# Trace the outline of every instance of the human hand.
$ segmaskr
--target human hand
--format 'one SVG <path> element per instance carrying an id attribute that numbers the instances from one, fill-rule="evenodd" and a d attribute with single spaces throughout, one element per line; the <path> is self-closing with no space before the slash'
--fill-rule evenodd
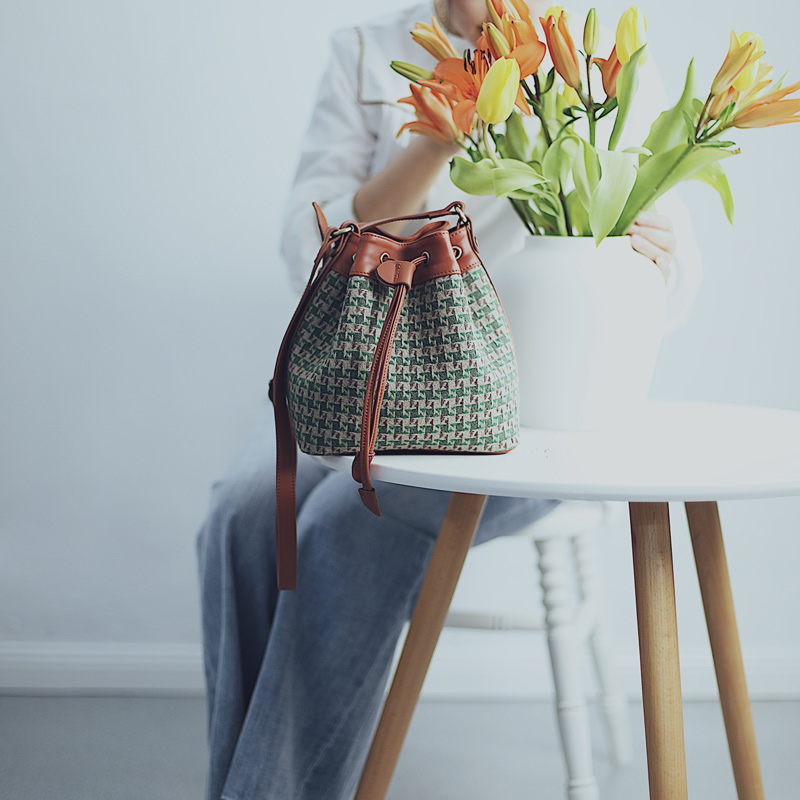
<path id="1" fill-rule="evenodd" d="M 631 236 L 631 244 L 633 249 L 651 259 L 660 269 L 666 282 L 670 275 L 671 265 L 675 256 L 677 241 L 671 221 L 668 217 L 654 212 L 642 211 L 627 231 L 627 235 Z"/>

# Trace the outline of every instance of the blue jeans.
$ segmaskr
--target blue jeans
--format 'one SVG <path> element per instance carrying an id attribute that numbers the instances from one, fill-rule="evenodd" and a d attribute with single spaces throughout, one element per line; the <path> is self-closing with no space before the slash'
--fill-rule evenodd
<path id="1" fill-rule="evenodd" d="M 297 472 L 298 589 L 281 593 L 276 588 L 274 542 L 275 495 L 274 436 L 269 406 L 225 478 L 213 486 L 209 513 L 197 539 L 200 577 L 210 759 L 206 800 L 348 800 L 354 794 L 378 714 L 395 647 L 405 621 L 409 619 L 450 494 L 382 483 L 376 485 L 383 516 L 375 517 L 363 506 L 351 475 L 329 470 L 301 452 Z M 490 497 L 475 539 L 476 543 L 515 532 L 551 510 L 558 501 Z"/>

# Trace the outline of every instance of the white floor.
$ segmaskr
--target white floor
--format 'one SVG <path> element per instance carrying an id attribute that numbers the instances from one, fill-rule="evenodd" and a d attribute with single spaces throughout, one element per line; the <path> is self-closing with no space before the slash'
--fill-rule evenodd
<path id="1" fill-rule="evenodd" d="M 0 800 L 202 800 L 205 751 L 204 702 L 199 698 L 132 698 L 10 697 L 0 697 Z M 425 701 L 418 708 L 389 795 L 389 800 L 558 800 L 563 796 L 563 771 L 550 703 L 442 702 Z M 767 800 L 797 800 L 800 794 L 800 702 L 761 702 L 753 705 Z M 692 702 L 684 707 L 690 797 L 705 800 L 735 798 L 720 712 L 716 704 Z M 647 793 L 641 706 L 631 705 L 636 758 L 631 766 L 616 769 L 604 755 L 600 722 L 595 718 L 596 764 L 603 800 L 645 800 Z"/>

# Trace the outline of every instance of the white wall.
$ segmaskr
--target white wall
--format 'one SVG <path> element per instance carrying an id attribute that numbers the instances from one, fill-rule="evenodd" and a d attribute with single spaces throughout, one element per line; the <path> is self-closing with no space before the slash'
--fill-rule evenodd
<path id="1" fill-rule="evenodd" d="M 340 3 L 146 2 L 5 2 L 0 19 L 0 362 L 2 409 L 0 432 L 0 686 L 199 687 L 198 615 L 193 544 L 211 481 L 224 469 L 259 408 L 276 346 L 293 305 L 276 253 L 282 198 L 291 177 L 298 138 L 306 123 L 330 29 L 395 7 L 390 1 L 344 0 Z M 708 273 L 691 322 L 665 342 L 654 387 L 655 397 L 762 404 L 800 410 L 797 300 L 800 290 L 795 243 L 798 128 L 785 126 L 738 137 L 744 154 L 726 163 L 737 204 L 737 225 L 730 228 L 712 191 L 698 184 L 684 192 L 694 213 Z M 744 646 L 754 690 L 800 693 L 800 624 L 797 620 L 800 500 L 724 503 L 722 512 Z M 795 45 L 800 13 L 770 0 L 756 7 L 734 0 L 721 15 L 712 2 L 676 2 L 646 6 L 652 49 L 674 97 L 690 55 L 697 55 L 700 74 L 710 80 L 727 46 L 727 27 L 758 29 L 778 70 L 800 74 Z M 524 646 L 516 636 L 501 636 L 496 646 L 499 655 L 530 652 L 530 670 L 505 677 L 478 663 L 476 646 L 455 634 L 446 638 L 429 687 L 447 692 L 455 669 L 474 664 L 462 691 L 541 690 L 549 685 L 542 641 Z M 689 677 L 702 692 L 708 665 L 700 605 L 684 525 L 674 524 L 681 636 Z M 606 554 L 616 630 L 630 687 L 635 689 L 635 631 L 628 542 L 622 530 L 608 539 Z M 464 605 L 477 604 L 480 586 L 514 563 L 491 546 L 473 553 L 459 596 Z M 494 601 L 510 608 L 537 597 L 527 564 L 516 567 L 520 589 Z M 608 4 L 607 22 L 625 6 Z"/>

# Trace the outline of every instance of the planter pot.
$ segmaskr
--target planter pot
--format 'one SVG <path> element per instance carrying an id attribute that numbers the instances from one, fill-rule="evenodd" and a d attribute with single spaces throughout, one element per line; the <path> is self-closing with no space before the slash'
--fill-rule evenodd
<path id="1" fill-rule="evenodd" d="M 652 261 L 633 250 L 628 236 L 608 237 L 597 247 L 590 237 L 528 237 L 524 249 L 493 268 L 492 278 L 506 312 L 516 346 L 520 377 L 520 419 L 522 426 L 561 430 L 597 430 L 611 428 L 626 420 L 643 407 L 647 397 L 663 332 L 666 306 L 666 285 L 660 271 Z"/>

